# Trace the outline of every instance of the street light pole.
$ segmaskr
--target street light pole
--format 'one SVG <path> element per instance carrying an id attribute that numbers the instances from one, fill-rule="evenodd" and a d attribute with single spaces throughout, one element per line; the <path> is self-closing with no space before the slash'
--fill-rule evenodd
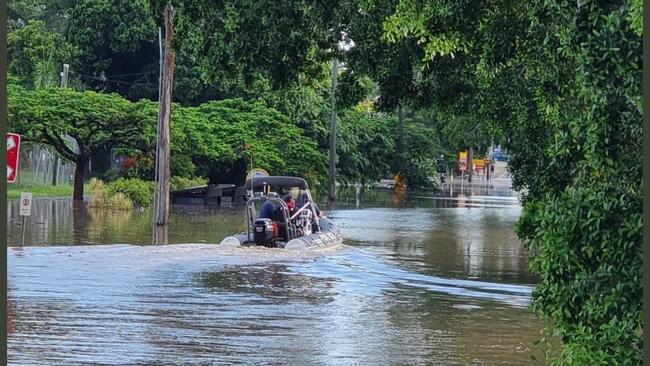
<path id="1" fill-rule="evenodd" d="M 332 67 L 331 88 L 331 106 L 332 110 L 331 117 L 330 135 L 329 158 L 328 196 L 329 207 L 333 208 L 335 200 L 335 186 L 336 178 L 335 180 L 336 168 L 336 121 L 337 117 L 336 106 L 336 87 L 339 63 L 337 59 L 334 59 Z"/>
<path id="2" fill-rule="evenodd" d="M 52 185 L 55 186 L 57 185 L 57 177 L 58 179 L 60 160 L 58 154 L 54 152 L 53 172 L 52 177 Z M 63 64 L 63 70 L 61 73 L 61 88 L 67 88 L 69 68 L 69 64 Z"/>

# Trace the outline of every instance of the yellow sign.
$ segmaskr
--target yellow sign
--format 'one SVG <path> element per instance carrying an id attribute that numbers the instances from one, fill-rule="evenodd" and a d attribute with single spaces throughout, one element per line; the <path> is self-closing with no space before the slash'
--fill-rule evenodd
<path id="1" fill-rule="evenodd" d="M 483 159 L 473 159 L 472 163 L 473 163 L 474 168 L 478 168 L 480 169 L 484 168 L 485 164 L 485 160 Z"/>
<path id="2" fill-rule="evenodd" d="M 467 154 L 468 154 L 467 150 L 462 150 L 464 151 L 459 151 L 458 156 L 459 170 L 464 171 L 468 170 L 467 169 Z"/>
<path id="3" fill-rule="evenodd" d="M 467 150 L 463 150 L 465 151 L 460 151 L 458 155 L 458 161 L 464 163 L 468 162 L 467 161 L 467 157 L 468 153 Z"/>

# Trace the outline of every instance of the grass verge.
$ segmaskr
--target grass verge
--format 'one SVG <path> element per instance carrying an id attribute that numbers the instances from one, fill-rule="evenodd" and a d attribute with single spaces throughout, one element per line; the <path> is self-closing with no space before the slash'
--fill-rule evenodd
<path id="1" fill-rule="evenodd" d="M 60 185 L 54 186 L 50 185 L 27 187 L 13 187 L 8 183 L 7 198 L 19 198 L 22 192 L 31 192 L 33 197 L 68 197 L 72 198 L 73 192 L 73 186 L 69 185 Z M 89 185 L 85 183 L 84 188 L 84 194 L 90 194 L 91 190 Z"/>

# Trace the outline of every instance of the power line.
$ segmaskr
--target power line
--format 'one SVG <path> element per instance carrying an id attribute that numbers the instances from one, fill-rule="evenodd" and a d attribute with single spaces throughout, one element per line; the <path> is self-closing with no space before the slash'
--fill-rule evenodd
<path id="1" fill-rule="evenodd" d="M 133 73 L 123 74 L 119 74 L 109 75 L 106 77 L 112 77 L 131 76 L 147 75 L 152 74 L 156 74 L 160 71 L 151 71 L 147 72 Z"/>
<path id="2" fill-rule="evenodd" d="M 75 73 L 75 74 L 80 76 L 81 77 L 97 80 L 104 82 L 110 82 L 118 84 L 135 85 L 151 85 L 155 83 L 153 82 L 131 82 L 120 80 L 113 79 L 109 79 L 104 77 L 100 77 Z"/>

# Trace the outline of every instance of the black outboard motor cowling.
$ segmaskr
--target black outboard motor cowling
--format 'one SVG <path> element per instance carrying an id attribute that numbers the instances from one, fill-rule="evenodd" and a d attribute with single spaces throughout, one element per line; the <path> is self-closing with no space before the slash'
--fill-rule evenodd
<path id="1" fill-rule="evenodd" d="M 254 234 L 253 236 L 255 244 L 260 245 L 269 246 L 269 247 L 273 246 L 274 233 L 274 229 L 272 221 L 273 220 L 266 218 L 255 220 L 254 227 Z"/>

